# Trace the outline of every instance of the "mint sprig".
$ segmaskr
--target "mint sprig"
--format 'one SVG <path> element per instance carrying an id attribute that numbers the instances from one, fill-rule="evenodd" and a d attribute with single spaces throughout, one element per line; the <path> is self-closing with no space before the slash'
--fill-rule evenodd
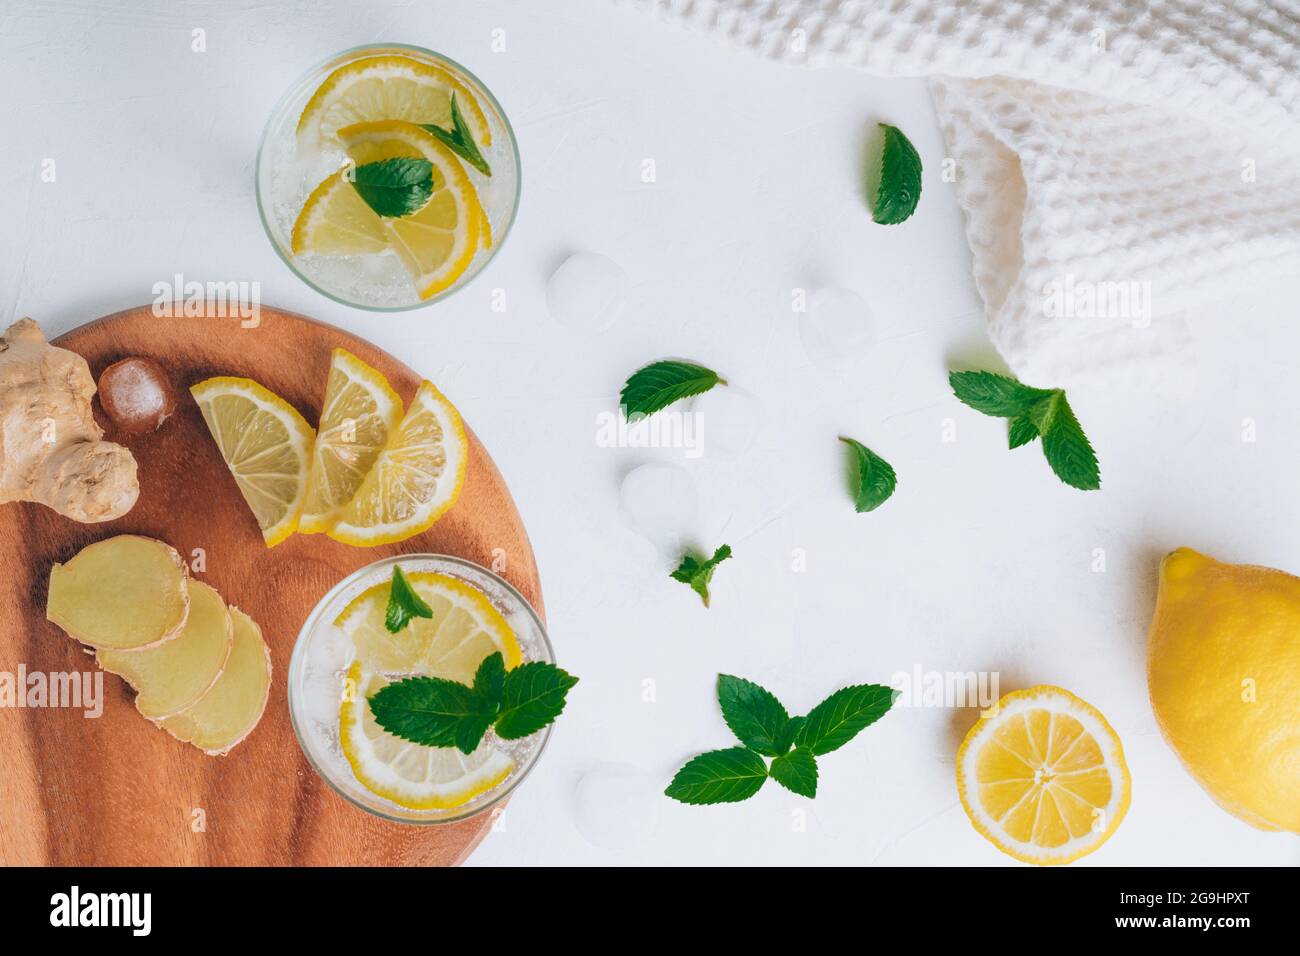
<path id="1" fill-rule="evenodd" d="M 454 747 L 468 755 L 476 749 L 489 728 L 494 726 L 501 739 L 518 739 L 537 732 L 555 720 L 564 708 L 567 693 L 579 680 L 557 666 L 537 660 L 506 671 L 502 654 L 498 651 L 481 661 L 472 685 L 437 677 L 418 676 L 396 681 L 380 689 L 368 699 L 371 712 L 382 729 L 398 737 L 423 746 Z"/>
<path id="2" fill-rule="evenodd" d="M 620 403 L 627 419 L 637 415 L 650 415 L 680 400 L 703 393 L 717 385 L 727 383 L 714 370 L 697 364 L 674 360 L 665 360 L 646 365 L 633 373 L 627 380 L 620 393 Z"/>
<path id="3" fill-rule="evenodd" d="M 399 566 L 394 565 L 385 617 L 385 627 L 391 633 L 397 633 L 404 629 L 414 617 L 432 618 L 432 609 L 413 589 Z"/>
<path id="4" fill-rule="evenodd" d="M 670 798 L 689 804 L 711 804 L 742 801 L 756 794 L 769 776 L 790 791 L 813 799 L 816 795 L 819 776 L 816 757 L 838 749 L 889 710 L 898 694 L 885 685 L 854 685 L 835 692 L 811 710 L 806 717 L 789 717 L 785 708 L 773 694 L 752 681 L 720 673 L 716 690 L 724 719 L 743 746 L 706 752 L 691 759 L 678 771 L 664 793 Z M 773 758 L 765 765 L 764 756 Z"/>
<path id="5" fill-rule="evenodd" d="M 1049 466 L 1066 485 L 1082 490 L 1094 490 L 1100 488 L 1100 474 L 1097 456 L 1068 402 L 1064 390 L 1033 388 L 1008 377 L 985 371 L 950 372 L 949 380 L 955 396 L 965 404 L 987 415 L 1009 419 L 1008 442 L 1010 449 L 1020 447 L 1039 437 Z"/>
<path id="6" fill-rule="evenodd" d="M 392 218 L 404 217 L 421 209 L 429 200 L 433 191 L 432 165 L 427 159 L 410 157 L 396 157 L 358 166 L 354 172 L 353 186 L 364 201 L 381 217 Z"/>
<path id="7" fill-rule="evenodd" d="M 848 437 L 841 437 L 840 441 L 849 446 L 854 452 L 857 468 L 854 492 L 855 509 L 859 514 L 873 511 L 891 497 L 896 488 L 897 480 L 895 471 L 891 465 L 860 442 Z"/>
<path id="8" fill-rule="evenodd" d="M 922 166 L 918 152 L 905 135 L 895 127 L 885 124 L 880 124 L 884 131 L 880 179 L 873 207 L 873 220 L 879 224 L 899 224 L 911 217 L 919 201 L 922 184 Z"/>
<path id="9" fill-rule="evenodd" d="M 455 92 L 451 98 L 451 114 L 453 129 L 449 131 L 435 124 L 419 124 L 486 177 L 492 175 L 490 166 L 476 144 L 460 109 Z"/>
<path id="10" fill-rule="evenodd" d="M 720 563 L 733 555 L 729 545 L 724 544 L 716 549 L 712 557 L 702 560 L 694 555 L 688 554 L 683 556 L 677 569 L 670 573 L 670 577 L 687 585 L 700 596 L 706 609 L 710 604 L 709 586 L 714 572 Z"/>

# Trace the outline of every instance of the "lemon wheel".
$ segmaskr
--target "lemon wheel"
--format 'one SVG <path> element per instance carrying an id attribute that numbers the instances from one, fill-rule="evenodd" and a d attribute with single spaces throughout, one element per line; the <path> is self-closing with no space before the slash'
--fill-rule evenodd
<path id="1" fill-rule="evenodd" d="M 1041 686 L 1004 695 L 990 715 L 983 717 L 969 733 L 957 754 L 957 783 L 960 800 L 977 831 L 1004 852 L 1024 862 L 1039 864 L 1065 864 L 1097 849 L 1116 831 L 1130 804 L 1131 781 L 1119 737 L 1095 708 L 1060 687 Z"/>

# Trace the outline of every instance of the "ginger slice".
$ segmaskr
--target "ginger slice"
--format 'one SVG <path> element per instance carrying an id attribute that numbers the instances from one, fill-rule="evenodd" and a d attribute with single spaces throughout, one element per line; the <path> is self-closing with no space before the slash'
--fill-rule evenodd
<path id="1" fill-rule="evenodd" d="M 179 739 L 190 743 L 210 755 L 224 755 L 248 736 L 260 721 L 269 697 L 271 674 L 270 655 L 258 625 L 238 608 L 229 607 L 234 627 L 234 643 L 222 674 L 208 692 L 189 708 L 160 722 L 160 726 Z"/>
<path id="2" fill-rule="evenodd" d="M 169 546 L 154 539 L 133 535 L 121 535 L 88 545 L 65 564 L 55 564 L 51 570 L 47 602 L 47 618 L 77 640 L 97 648 L 139 650 L 156 646 L 179 635 L 187 620 L 190 602 L 187 569 L 179 554 Z"/>
<path id="3" fill-rule="evenodd" d="M 125 651 L 100 648 L 96 656 L 101 667 L 124 678 L 137 692 L 135 704 L 139 712 L 148 719 L 157 720 L 176 714 L 198 701 L 220 677 L 233 646 L 234 630 L 232 617 L 220 595 L 210 585 L 192 579 L 188 584 L 190 607 L 185 627 L 177 638 L 147 649 Z"/>

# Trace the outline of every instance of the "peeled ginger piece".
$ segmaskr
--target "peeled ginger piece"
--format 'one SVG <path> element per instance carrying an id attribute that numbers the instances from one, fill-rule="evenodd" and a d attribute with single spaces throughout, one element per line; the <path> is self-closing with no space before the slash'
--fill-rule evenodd
<path id="1" fill-rule="evenodd" d="M 154 539 L 132 535 L 121 535 L 88 545 L 65 564 L 55 564 L 51 571 L 47 602 L 47 618 L 77 640 L 97 648 L 136 650 L 154 647 L 180 635 L 188 617 L 190 601 L 186 566 L 174 548 Z"/>
<path id="2" fill-rule="evenodd" d="M 178 638 L 147 649 L 125 651 L 100 648 L 96 659 L 101 667 L 124 678 L 137 692 L 136 707 L 143 716 L 155 720 L 178 713 L 198 701 L 217 681 L 231 652 L 234 636 L 233 619 L 220 595 L 206 583 L 192 580 L 188 583 L 190 606 L 186 623 Z"/>
<path id="3" fill-rule="evenodd" d="M 268 700 L 271 677 L 270 655 L 258 625 L 238 608 L 230 607 L 229 612 L 233 620 L 233 645 L 224 669 L 214 685 L 192 706 L 160 722 L 161 726 L 178 739 L 192 744 L 210 755 L 226 754 L 251 733 L 261 718 Z"/>

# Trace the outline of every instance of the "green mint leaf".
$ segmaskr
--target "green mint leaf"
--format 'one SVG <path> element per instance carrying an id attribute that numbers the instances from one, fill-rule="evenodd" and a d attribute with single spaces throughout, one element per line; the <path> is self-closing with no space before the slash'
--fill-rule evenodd
<path id="1" fill-rule="evenodd" d="M 769 772 L 771 777 L 787 789 L 799 795 L 811 798 L 816 796 L 818 773 L 815 758 L 811 751 L 801 747 L 777 757 L 772 761 Z"/>
<path id="2" fill-rule="evenodd" d="M 914 147 L 904 134 L 895 127 L 885 124 L 880 124 L 884 131 L 880 180 L 873 208 L 873 220 L 879 224 L 899 224 L 911 217 L 920 198 L 922 184 L 922 167 L 919 155 Z"/>
<path id="3" fill-rule="evenodd" d="M 668 797 L 689 804 L 712 804 L 743 801 L 758 792 L 767 777 L 767 769 L 761 757 L 743 746 L 701 753 L 685 764 L 677 773 L 664 792 Z"/>
<path id="4" fill-rule="evenodd" d="M 781 752 L 776 741 L 790 720 L 786 710 L 774 695 L 756 683 L 730 675 L 720 674 L 717 681 L 717 695 L 724 720 L 740 742 L 753 751 L 766 756 L 778 756 Z"/>
<path id="5" fill-rule="evenodd" d="M 789 719 L 778 735 L 776 741 L 776 747 L 778 754 L 787 754 L 793 745 L 795 739 L 807 718 L 800 716 L 796 716 Z"/>
<path id="6" fill-rule="evenodd" d="M 395 565 L 391 582 L 385 618 L 385 626 L 390 633 L 397 633 L 404 629 L 414 617 L 432 618 L 432 609 L 411 587 L 400 567 Z"/>
<path id="7" fill-rule="evenodd" d="M 857 486 L 854 491 L 855 508 L 858 513 L 870 512 L 881 505 L 894 493 L 897 483 L 895 471 L 889 463 L 861 443 L 851 438 L 841 437 L 840 440 L 849 446 L 855 453 L 857 464 Z"/>
<path id="8" fill-rule="evenodd" d="M 433 124 L 419 124 L 485 176 L 491 176 L 490 166 L 475 143 L 471 132 L 464 118 L 454 92 L 451 99 L 451 116 L 454 128 L 450 131 Z"/>
<path id="9" fill-rule="evenodd" d="M 383 217 L 398 218 L 409 215 L 424 207 L 431 197 L 433 190 L 432 164 L 425 158 L 397 157 L 358 166 L 355 170 L 354 188 L 375 213 Z"/>
<path id="10" fill-rule="evenodd" d="M 639 369 L 629 377 L 620 394 L 620 401 L 626 417 L 652 414 L 682 399 L 700 394 L 719 384 L 727 384 L 712 370 L 693 363 L 671 360 L 666 360 L 649 364 Z"/>
<path id="11" fill-rule="evenodd" d="M 1038 431 L 1027 413 L 1011 420 L 1008 429 L 1009 448 L 1013 449 L 1023 446 L 1038 437 Z"/>
<path id="12" fill-rule="evenodd" d="M 1048 429 L 1043 434 L 1043 451 L 1052 470 L 1067 485 L 1082 490 L 1097 490 L 1100 486 L 1100 472 L 1096 454 L 1062 392 Z"/>
<path id="13" fill-rule="evenodd" d="M 730 546 L 725 544 L 716 549 L 712 557 L 703 561 L 692 555 L 684 555 L 677 569 L 671 572 L 670 577 L 688 585 L 700 596 L 706 609 L 710 604 L 709 586 L 714 571 L 721 562 L 731 557 L 732 553 Z"/>
<path id="14" fill-rule="evenodd" d="M 579 680 L 554 664 L 538 661 L 519 665 L 506 673 L 500 710 L 496 720 L 496 732 L 499 737 L 509 740 L 525 737 L 541 729 L 556 719 L 565 706 L 567 693 Z"/>
<path id="15" fill-rule="evenodd" d="M 961 402 L 989 416 L 1015 418 L 1025 414 L 1038 403 L 1052 395 L 1052 391 L 1026 386 L 1012 378 L 985 371 L 964 371 L 949 373 L 949 381 L 955 395 Z"/>
<path id="16" fill-rule="evenodd" d="M 1058 389 L 1050 392 L 1044 397 L 1036 401 L 1028 411 L 1027 416 L 1039 434 L 1044 435 L 1050 430 L 1064 401 L 1064 392 Z"/>
<path id="17" fill-rule="evenodd" d="M 369 698 L 369 706 L 378 724 L 388 733 L 420 745 L 435 747 L 456 747 L 466 754 L 472 752 L 492 722 L 494 709 L 471 688 L 457 682 L 440 678 L 417 676 L 394 682 L 382 688 Z"/>
<path id="18" fill-rule="evenodd" d="M 474 678 L 473 689 L 492 709 L 494 715 L 504 699 L 504 690 L 506 671 L 503 655 L 498 651 L 486 657 L 480 664 Z"/>
<path id="19" fill-rule="evenodd" d="M 798 748 L 803 748 L 818 756 L 831 752 L 847 743 L 863 729 L 884 715 L 892 705 L 896 692 L 888 686 L 868 684 L 850 686 L 837 691 L 820 703 L 809 712 L 795 739 Z"/>

